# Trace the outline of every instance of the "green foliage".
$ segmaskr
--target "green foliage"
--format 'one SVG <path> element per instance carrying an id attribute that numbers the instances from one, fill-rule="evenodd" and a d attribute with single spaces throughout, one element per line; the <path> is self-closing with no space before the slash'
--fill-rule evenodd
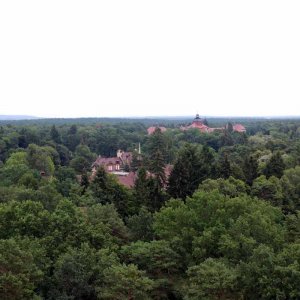
<path id="1" fill-rule="evenodd" d="M 5 163 L 5 165 L 0 170 L 0 175 L 1 185 L 9 186 L 10 185 L 15 185 L 19 184 L 21 185 L 30 186 L 33 188 L 37 188 L 38 182 L 38 176 L 35 175 L 33 170 L 30 169 L 28 161 L 26 152 L 22 151 L 18 152 L 12 153 Z"/>
<path id="2" fill-rule="evenodd" d="M 287 227 L 286 236 L 287 234 L 286 240 L 289 242 L 296 242 L 296 241 L 300 242 L 300 212 L 298 209 L 295 214 L 291 214 L 286 216 L 286 229 Z"/>
<path id="3" fill-rule="evenodd" d="M 272 203 L 277 206 L 280 206 L 282 203 L 282 199 L 283 197 L 282 192 L 282 188 L 279 179 L 273 176 L 268 179 L 263 175 L 261 175 L 261 176 L 254 180 L 251 190 L 252 195 L 271 202 Z"/>
<path id="4" fill-rule="evenodd" d="M 191 196 L 201 182 L 205 179 L 211 177 L 211 172 L 213 161 L 213 156 L 208 147 L 203 147 L 201 153 L 196 146 L 190 144 L 186 144 L 179 152 L 178 156 L 171 173 L 169 179 L 168 188 L 168 192 L 172 197 L 177 198 L 185 199 L 187 196 Z"/>
<path id="5" fill-rule="evenodd" d="M 147 171 L 144 167 L 141 167 L 137 172 L 137 176 L 134 183 L 133 194 L 134 200 L 137 207 L 141 207 L 142 205 L 147 206 L 151 201 L 150 196 L 150 192 L 149 188 L 150 180 Z"/>
<path id="6" fill-rule="evenodd" d="M 247 126 L 247 134 L 234 133 L 229 125 L 226 131 L 202 134 L 198 129 L 182 131 L 178 127 L 190 120 L 141 120 L 135 123 L 130 120 L 98 119 L 59 120 L 55 119 L 0 123 L 0 299 L 55 299 L 60 300 L 83 299 L 300 299 L 300 263 L 300 214 L 300 166 L 299 120 L 272 120 L 252 119 L 234 120 Z M 91 176 L 89 172 L 98 154 L 107 157 L 115 156 L 118 149 L 135 153 L 135 161 L 129 168 L 138 172 L 134 188 L 130 190 L 119 184 L 116 177 L 101 170 Z M 158 123 L 169 128 L 164 134 L 158 130 L 148 137 L 146 127 Z M 229 120 L 221 119 L 208 119 L 212 127 L 223 127 Z M 134 151 L 140 142 L 143 155 Z M 173 167 L 171 178 L 165 175 Z M 169 199 L 170 195 L 180 199 Z"/>
<path id="7" fill-rule="evenodd" d="M 266 177 L 269 178 L 270 176 L 274 176 L 280 178 L 283 174 L 283 173 L 285 166 L 284 162 L 280 153 L 281 152 L 275 152 L 271 157 L 271 158 L 267 163 L 265 168 L 263 172 Z"/>
<path id="8" fill-rule="evenodd" d="M 106 228 L 106 232 L 107 230 L 111 235 L 116 237 L 121 240 L 126 240 L 128 236 L 127 228 L 126 227 L 123 221 L 120 217 L 114 205 L 112 204 L 100 205 L 102 204 L 97 204 L 87 209 L 87 216 L 89 221 L 91 225 L 96 226 L 100 224 L 100 223 L 105 224 Z"/>
<path id="9" fill-rule="evenodd" d="M 117 182 L 115 177 L 111 174 L 106 173 L 103 167 L 99 167 L 93 180 L 89 187 L 92 192 L 95 199 L 96 203 L 106 204 L 107 203 L 113 203 L 121 215 L 124 216 L 128 215 L 130 209 L 129 209 L 132 196 L 130 192 L 126 187 L 122 186 Z"/>
<path id="10" fill-rule="evenodd" d="M 220 158 L 222 159 L 219 162 L 218 169 L 219 177 L 226 179 L 230 176 L 232 172 L 232 168 L 229 160 L 227 154 Z"/>
<path id="11" fill-rule="evenodd" d="M 30 167 L 39 171 L 39 172 L 43 172 L 46 174 L 45 175 L 49 176 L 53 175 L 55 168 L 52 158 L 52 151 L 56 151 L 53 148 L 49 147 L 40 147 L 36 145 L 32 144 L 30 144 L 27 149 L 27 159 Z"/>
<path id="12" fill-rule="evenodd" d="M 202 182 L 199 187 L 199 190 L 202 190 L 208 192 L 215 190 L 219 191 L 221 194 L 226 195 L 230 197 L 236 197 L 240 195 L 246 194 L 248 192 L 248 188 L 244 182 L 240 180 L 234 178 L 230 176 L 228 179 L 219 178 L 217 179 L 208 179 Z"/>
<path id="13" fill-rule="evenodd" d="M 300 166 L 296 166 L 295 168 L 286 170 L 285 169 L 283 177 L 281 179 L 282 189 L 284 196 L 284 203 L 287 209 L 290 211 L 300 210 Z"/>
<path id="14" fill-rule="evenodd" d="M 189 268 L 187 272 L 188 278 L 187 287 L 186 285 L 184 299 L 188 300 L 209 299 L 240 299 L 233 293 L 237 283 L 237 279 L 238 275 L 236 270 L 221 260 L 220 259 L 208 258 L 203 263 Z"/>
<path id="15" fill-rule="evenodd" d="M 139 240 L 144 241 L 148 241 L 152 240 L 154 236 L 154 232 L 152 227 L 153 223 L 153 214 L 150 212 L 144 207 L 142 207 L 139 212 L 139 213 L 129 217 L 126 222 L 129 229 L 129 235 L 131 239 L 131 240 L 135 241 Z"/>
<path id="16" fill-rule="evenodd" d="M 247 156 L 244 161 L 243 167 L 244 173 L 245 178 L 248 185 L 252 185 L 254 179 L 258 177 L 258 163 L 256 158 L 252 156 Z"/>
<path id="17" fill-rule="evenodd" d="M 52 285 L 49 292 L 49 296 L 53 299 L 99 299 L 97 296 L 97 287 L 103 285 L 104 277 L 104 271 L 112 265 L 117 264 L 118 260 L 114 254 L 110 254 L 105 250 L 96 251 L 87 244 L 81 244 L 80 249 L 68 248 L 67 251 L 58 258 L 54 266 L 54 271 Z"/>
<path id="18" fill-rule="evenodd" d="M 4 300 L 34 299 L 38 299 L 37 295 L 35 291 L 40 282 L 42 281 L 44 273 L 46 270 L 48 261 L 45 257 L 45 253 L 39 244 L 39 243 L 34 240 L 22 239 L 24 240 L 11 238 L 6 240 L 0 239 L 0 298 Z"/>
<path id="19" fill-rule="evenodd" d="M 144 242 L 140 241 L 133 243 L 128 246 L 124 246 L 121 251 L 124 258 L 126 262 L 131 263 L 138 265 L 140 269 L 146 270 L 151 277 L 158 278 L 163 276 L 163 274 L 173 274 L 179 271 L 181 266 L 180 259 L 179 255 L 175 251 L 171 249 L 170 244 L 166 241 L 154 241 L 148 242 Z"/>
<path id="20" fill-rule="evenodd" d="M 56 128 L 54 124 L 51 128 L 50 133 L 51 139 L 56 143 L 61 143 L 61 138 L 60 134 Z"/>
<path id="21" fill-rule="evenodd" d="M 108 268 L 104 271 L 104 284 L 98 289 L 98 297 L 101 299 L 106 299 L 110 300 L 117 299 L 151 299 L 148 294 L 152 289 L 154 284 L 152 280 L 145 276 L 144 272 L 139 270 L 136 266 L 131 264 L 129 265 L 122 264 L 124 265 L 118 265 L 112 266 Z"/>
<path id="22" fill-rule="evenodd" d="M 63 196 L 67 197 L 70 195 L 70 191 L 72 187 L 73 184 L 76 183 L 76 177 L 74 169 L 69 167 L 63 166 L 59 166 L 55 172 L 55 176 L 57 180 L 55 183 L 57 191 L 61 193 Z"/>
<path id="23" fill-rule="evenodd" d="M 160 238 L 165 239 L 175 244 L 182 254 L 188 264 L 193 261 L 197 262 L 209 257 L 226 257 L 232 261 L 247 260 L 255 248 L 262 243 L 276 248 L 284 241 L 284 230 L 281 223 L 283 216 L 279 210 L 264 202 L 245 196 L 240 196 L 236 198 L 227 198 L 226 196 L 219 194 L 215 191 L 210 193 L 196 192 L 192 198 L 188 198 L 185 204 L 177 200 L 172 200 L 168 202 L 166 207 L 159 212 L 155 216 L 154 228 L 156 233 Z"/>
<path id="24" fill-rule="evenodd" d="M 4 239 L 19 235 L 23 236 L 34 237 L 41 237 L 44 235 L 45 231 L 49 230 L 50 222 L 50 216 L 49 212 L 44 209 L 42 204 L 38 202 L 28 200 L 20 203 L 13 201 L 6 204 L 0 204 L 0 238 Z"/>
<path id="25" fill-rule="evenodd" d="M 140 241 L 132 243 L 128 246 L 124 246 L 121 251 L 122 258 L 128 263 L 133 263 L 146 272 L 147 276 L 154 280 L 155 285 L 152 294 L 154 298 L 167 299 L 169 294 L 174 293 L 176 288 L 176 278 L 182 271 L 182 266 L 179 255 L 173 250 L 168 242 L 163 240 L 159 241 L 144 242 Z"/>
<path id="26" fill-rule="evenodd" d="M 273 250 L 261 244 L 253 253 L 253 255 L 248 263 L 242 263 L 239 268 L 240 278 L 240 283 L 241 288 L 248 297 L 250 299 L 298 299 L 300 295 L 299 285 L 297 283 L 300 279 L 300 245 L 296 243 L 297 244 L 291 244 L 283 249 L 283 250 L 276 255 Z"/>

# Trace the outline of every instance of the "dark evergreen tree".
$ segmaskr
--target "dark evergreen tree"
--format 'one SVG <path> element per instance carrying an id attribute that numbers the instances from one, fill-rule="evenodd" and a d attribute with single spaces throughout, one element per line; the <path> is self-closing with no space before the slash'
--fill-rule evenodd
<path id="1" fill-rule="evenodd" d="M 200 156 L 201 161 L 201 165 L 200 169 L 202 174 L 201 178 L 201 182 L 206 179 L 213 177 L 214 177 L 215 169 L 215 162 L 213 153 L 211 149 L 206 145 L 204 145 L 201 151 Z"/>
<path id="2" fill-rule="evenodd" d="M 162 132 L 161 133 L 161 129 L 157 127 L 153 134 L 149 137 L 148 146 L 149 159 L 151 160 L 153 156 L 155 156 L 157 151 L 160 151 L 162 156 L 163 162 L 165 162 L 167 154 L 167 144 L 166 139 Z"/>
<path id="3" fill-rule="evenodd" d="M 165 185 L 166 181 L 165 169 L 164 158 L 162 153 L 158 148 L 156 151 L 151 154 L 148 167 L 149 170 L 154 176 L 157 181 L 158 185 L 162 188 Z"/>
<path id="4" fill-rule="evenodd" d="M 89 179 L 87 173 L 83 173 L 85 174 L 82 174 L 80 184 L 82 186 L 83 190 L 82 189 L 82 194 L 84 194 L 89 185 Z"/>
<path id="5" fill-rule="evenodd" d="M 231 165 L 227 155 L 226 153 L 221 159 L 221 161 L 219 163 L 219 176 L 222 178 L 226 179 L 230 177 L 231 173 Z"/>
<path id="6" fill-rule="evenodd" d="M 142 167 L 138 171 L 137 176 L 134 187 L 133 194 L 135 205 L 138 209 L 142 206 L 148 206 L 151 201 L 150 197 L 149 182 L 149 178 L 147 178 L 147 173 L 146 169 Z"/>
<path id="7" fill-rule="evenodd" d="M 89 187 L 91 190 L 96 202 L 101 204 L 112 203 L 114 204 L 118 211 L 123 217 L 127 215 L 132 198 L 131 194 L 128 189 L 118 183 L 114 175 L 106 173 L 105 169 L 101 166 L 99 167 L 93 180 L 90 184 Z"/>
<path id="8" fill-rule="evenodd" d="M 72 135 L 77 133 L 77 127 L 74 123 L 72 126 L 71 124 L 70 130 L 69 128 L 68 134 L 71 134 Z"/>
<path id="9" fill-rule="evenodd" d="M 250 156 L 246 156 L 245 161 L 244 159 L 243 170 L 244 174 L 246 183 L 251 186 L 253 182 L 254 179 L 258 177 L 258 164 L 257 159 L 255 159 L 252 155 Z"/>
<path id="10" fill-rule="evenodd" d="M 167 196 L 162 185 L 160 180 L 156 177 L 150 177 L 148 182 L 149 190 L 149 195 L 150 203 L 147 205 L 150 211 L 154 212 L 159 210 L 163 205 L 166 200 L 167 200 Z"/>
<path id="11" fill-rule="evenodd" d="M 136 241 L 138 240 L 149 241 L 153 240 L 154 236 L 153 223 L 153 214 L 148 211 L 145 207 L 142 207 L 137 214 L 134 215 L 128 218 L 127 217 L 126 223 L 129 230 L 131 240 Z"/>
<path id="12" fill-rule="evenodd" d="M 54 142 L 59 144 L 60 142 L 61 144 L 61 138 L 60 134 L 56 128 L 56 127 L 54 124 L 51 128 L 50 133 L 51 138 Z"/>
<path id="13" fill-rule="evenodd" d="M 110 189 L 109 180 L 108 175 L 104 168 L 105 167 L 100 166 L 98 169 L 94 178 L 90 185 L 90 187 L 92 191 L 94 196 L 97 200 L 98 203 L 104 204 L 108 203 L 112 203 L 112 195 Z"/>
<path id="14" fill-rule="evenodd" d="M 280 178 L 282 177 L 284 169 L 285 169 L 285 165 L 281 155 L 280 152 L 275 152 L 271 157 L 269 161 L 270 162 L 267 162 L 266 166 L 263 172 L 266 177 L 268 178 L 272 176 L 274 176 Z"/>
<path id="15" fill-rule="evenodd" d="M 204 177 L 201 171 L 202 163 L 200 153 L 196 145 L 186 144 L 182 150 L 180 151 L 169 178 L 168 188 L 168 192 L 172 197 L 184 199 L 192 194 L 198 186 L 203 178 Z"/>
<path id="16" fill-rule="evenodd" d="M 221 140 L 220 140 L 222 148 L 224 146 L 231 146 L 235 143 L 234 142 L 231 132 L 226 129 L 225 130 L 222 136 L 221 135 Z"/>
<path id="17" fill-rule="evenodd" d="M 72 125 L 68 131 L 66 136 L 65 136 L 63 140 L 64 144 L 68 147 L 69 150 L 74 151 L 75 151 L 76 147 L 80 144 L 80 138 L 78 133 L 77 126 L 76 125 Z"/>
<path id="18" fill-rule="evenodd" d="M 135 172 L 136 171 L 141 167 L 142 167 L 142 155 L 140 154 L 136 151 L 134 151 L 132 155 L 132 161 L 130 166 L 130 170 Z"/>
<path id="19" fill-rule="evenodd" d="M 234 132 L 233 131 L 233 126 L 231 122 L 228 122 L 226 126 L 227 131 L 230 133 Z"/>
<path id="20" fill-rule="evenodd" d="M 69 150 L 66 146 L 59 144 L 57 144 L 55 148 L 59 155 L 60 163 L 62 166 L 66 166 L 68 165 L 71 158 L 72 153 Z"/>

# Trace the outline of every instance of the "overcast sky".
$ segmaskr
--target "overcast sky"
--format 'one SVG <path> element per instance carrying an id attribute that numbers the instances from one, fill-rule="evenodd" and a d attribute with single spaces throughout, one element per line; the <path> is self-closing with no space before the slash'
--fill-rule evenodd
<path id="1" fill-rule="evenodd" d="M 0 114 L 23 114 L 45 117 L 140 116 L 181 115 L 222 116 L 300 115 L 300 1 L 254 1 L 216 1 L 136 0 L 77 1 L 3 0 L 0 4 Z"/>

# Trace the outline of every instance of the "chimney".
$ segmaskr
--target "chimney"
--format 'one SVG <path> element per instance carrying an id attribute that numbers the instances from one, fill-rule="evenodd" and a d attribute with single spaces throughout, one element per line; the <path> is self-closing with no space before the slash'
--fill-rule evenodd
<path id="1" fill-rule="evenodd" d="M 122 157 L 123 151 L 119 149 L 118 151 L 117 149 L 117 157 L 121 159 Z"/>

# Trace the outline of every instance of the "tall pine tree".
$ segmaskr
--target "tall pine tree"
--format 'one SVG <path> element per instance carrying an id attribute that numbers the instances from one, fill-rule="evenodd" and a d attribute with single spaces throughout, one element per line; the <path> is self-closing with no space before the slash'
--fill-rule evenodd
<path id="1" fill-rule="evenodd" d="M 246 156 L 243 166 L 243 171 L 246 181 L 247 184 L 251 186 L 253 182 L 254 179 L 257 178 L 258 174 L 258 163 L 256 158 L 251 155 L 252 156 Z"/>
<path id="2" fill-rule="evenodd" d="M 188 143 L 179 153 L 169 178 L 168 187 L 168 192 L 172 197 L 184 199 L 188 196 L 192 194 L 197 187 L 200 182 L 196 171 L 200 166 L 200 157 L 196 147 Z"/>
<path id="3" fill-rule="evenodd" d="M 278 178 L 281 178 L 283 174 L 284 168 L 285 170 L 285 165 L 281 155 L 280 152 L 276 151 L 271 157 L 269 161 L 270 162 L 267 162 L 266 166 L 263 172 L 266 177 L 268 178 L 272 176 L 274 176 Z"/>

